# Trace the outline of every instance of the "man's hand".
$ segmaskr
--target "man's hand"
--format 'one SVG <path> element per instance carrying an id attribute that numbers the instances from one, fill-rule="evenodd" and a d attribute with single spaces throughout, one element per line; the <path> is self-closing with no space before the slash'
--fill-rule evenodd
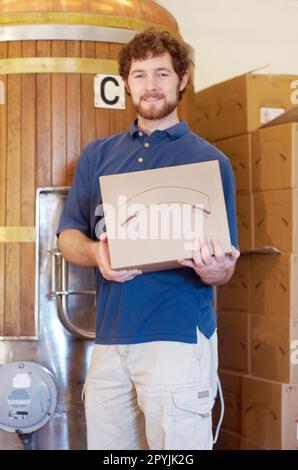
<path id="1" fill-rule="evenodd" d="M 211 241 L 213 248 L 214 256 L 211 255 L 206 238 L 201 236 L 200 240 L 195 241 L 192 260 L 177 260 L 182 265 L 193 268 L 203 282 L 209 285 L 220 285 L 229 281 L 234 271 L 236 262 L 240 255 L 240 252 L 233 245 L 231 248 L 231 255 L 225 255 L 225 254 L 220 244 L 216 239 L 212 239 Z"/>
<path id="2" fill-rule="evenodd" d="M 142 271 L 136 269 L 132 270 L 127 270 L 117 271 L 112 269 L 110 263 L 110 258 L 108 245 L 108 241 L 106 233 L 103 233 L 100 237 L 100 241 L 101 242 L 97 243 L 95 256 L 99 269 L 101 273 L 104 278 L 110 281 L 121 282 L 125 282 L 133 279 L 138 275 L 142 274 Z"/>

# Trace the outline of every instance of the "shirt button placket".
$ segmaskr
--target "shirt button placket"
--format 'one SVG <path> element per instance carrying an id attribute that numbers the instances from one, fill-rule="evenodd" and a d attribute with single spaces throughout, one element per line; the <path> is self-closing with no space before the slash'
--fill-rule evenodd
<path id="1" fill-rule="evenodd" d="M 137 159 L 138 163 L 142 163 L 144 162 L 144 158 L 143 156 L 139 156 Z M 151 145 L 147 142 L 146 141 L 143 145 L 147 150 L 150 146 Z M 143 133 L 139 132 L 139 136 L 142 136 L 142 134 Z"/>

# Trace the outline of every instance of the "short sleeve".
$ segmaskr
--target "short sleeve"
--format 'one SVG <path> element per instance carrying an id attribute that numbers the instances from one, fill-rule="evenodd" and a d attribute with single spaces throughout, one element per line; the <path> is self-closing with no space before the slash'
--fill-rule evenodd
<path id="1" fill-rule="evenodd" d="M 77 165 L 74 177 L 74 180 L 67 197 L 56 234 L 58 236 L 63 231 L 69 229 L 74 229 L 78 230 L 90 238 L 91 231 L 90 224 L 90 194 L 91 190 L 90 183 L 90 143 L 83 151 Z"/>

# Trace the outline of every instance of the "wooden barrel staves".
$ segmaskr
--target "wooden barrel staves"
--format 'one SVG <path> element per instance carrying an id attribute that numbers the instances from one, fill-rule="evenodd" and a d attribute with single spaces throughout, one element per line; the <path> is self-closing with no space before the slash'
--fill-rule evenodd
<path id="1" fill-rule="evenodd" d="M 144 1 L 132 0 L 124 2 L 117 0 L 49 0 L 42 2 L 31 0 L 7 0 L 0 4 L 0 214 L 0 338 L 33 339 L 38 337 L 34 306 L 35 252 L 35 196 L 37 187 L 70 185 L 81 150 L 91 140 L 126 130 L 134 116 L 132 105 L 126 96 L 126 109 L 98 108 L 94 106 L 94 78 L 96 74 L 118 74 L 117 57 L 121 45 L 131 39 L 137 31 L 153 26 L 160 30 L 167 30 L 180 37 L 176 21 L 165 9 L 151 0 Z M 195 101 L 191 82 L 180 106 L 180 117 L 186 119 L 192 126 L 192 105 Z"/>

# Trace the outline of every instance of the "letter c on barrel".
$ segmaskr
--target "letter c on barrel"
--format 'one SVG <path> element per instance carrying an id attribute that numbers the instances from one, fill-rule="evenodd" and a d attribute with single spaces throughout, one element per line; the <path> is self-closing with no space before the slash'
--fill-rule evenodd
<path id="1" fill-rule="evenodd" d="M 95 107 L 102 108 L 125 109 L 125 88 L 124 83 L 120 75 L 109 75 L 97 74 L 94 80 L 94 103 Z"/>

